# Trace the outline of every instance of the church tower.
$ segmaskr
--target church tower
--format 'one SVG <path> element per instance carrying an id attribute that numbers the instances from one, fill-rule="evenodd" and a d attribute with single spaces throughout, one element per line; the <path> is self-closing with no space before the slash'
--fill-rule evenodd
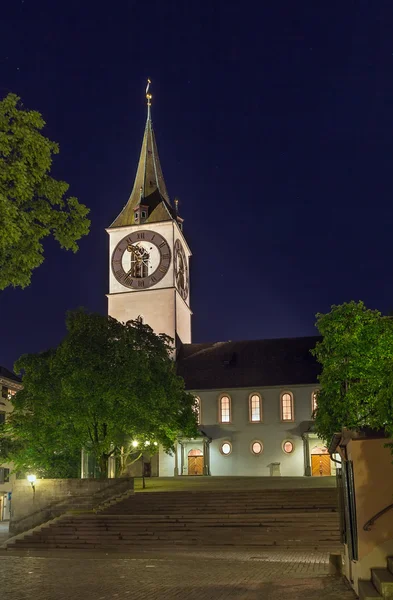
<path id="1" fill-rule="evenodd" d="M 165 333 L 174 339 L 176 343 L 191 343 L 191 321 L 189 271 L 189 260 L 191 253 L 182 231 L 183 220 L 177 214 L 177 202 L 172 206 L 166 189 L 157 149 L 151 117 L 151 95 L 149 91 L 150 80 L 146 89 L 147 107 L 147 119 L 142 143 L 142 147 L 132 192 L 124 208 L 107 230 L 110 238 L 108 314 L 124 323 L 139 316 L 157 333 Z"/>

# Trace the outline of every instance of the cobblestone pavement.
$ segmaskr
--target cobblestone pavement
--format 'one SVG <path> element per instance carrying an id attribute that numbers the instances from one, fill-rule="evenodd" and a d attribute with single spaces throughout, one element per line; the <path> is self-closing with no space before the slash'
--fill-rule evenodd
<path id="1" fill-rule="evenodd" d="M 355 600 L 355 595 L 346 586 L 341 578 L 329 575 L 327 554 L 285 550 L 267 551 L 245 549 L 241 551 L 200 549 L 166 550 L 149 551 L 130 556 L 76 553 L 69 551 L 58 552 L 47 555 L 7 553 L 0 554 L 0 590 L 6 590 L 7 600 L 31 600 L 32 595 L 43 600 L 121 600 L 128 598 L 135 600 L 174 600 L 178 599 L 209 600 Z"/>

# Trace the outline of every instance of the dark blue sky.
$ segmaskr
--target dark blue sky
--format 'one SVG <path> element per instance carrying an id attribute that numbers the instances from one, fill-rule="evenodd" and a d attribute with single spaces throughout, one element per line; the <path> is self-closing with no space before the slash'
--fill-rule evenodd
<path id="1" fill-rule="evenodd" d="M 371 307 L 386 311 L 393 309 L 393 283 L 391 261 L 393 209 L 393 37 L 393 10 L 390 2 L 343 1 L 203 2 L 164 1 L 99 3 L 90 1 L 14 0 L 3 7 L 0 25 L 0 97 L 15 91 L 27 107 L 39 110 L 47 122 L 46 135 L 60 144 L 60 154 L 55 159 L 54 175 L 71 183 L 70 192 L 91 208 L 92 229 L 76 255 L 62 251 L 50 240 L 45 245 L 45 264 L 34 272 L 31 286 L 25 290 L 8 289 L 0 294 L 1 328 L 0 364 L 11 367 L 20 354 L 42 350 L 59 342 L 64 333 L 64 311 L 80 306 L 105 313 L 108 272 L 107 227 L 121 210 L 132 188 L 145 122 L 144 88 L 147 77 L 152 78 L 153 118 L 159 152 L 169 193 L 180 198 L 186 236 L 193 251 L 191 282 L 194 341 L 300 336 L 314 333 L 315 312 L 326 312 L 333 303 L 362 299 Z"/>

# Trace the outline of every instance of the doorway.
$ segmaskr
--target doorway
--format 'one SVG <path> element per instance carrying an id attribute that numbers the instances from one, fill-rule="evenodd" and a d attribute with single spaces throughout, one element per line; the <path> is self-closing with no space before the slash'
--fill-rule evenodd
<path id="1" fill-rule="evenodd" d="M 312 476 L 331 476 L 331 466 L 330 455 L 326 454 L 314 454 L 311 456 L 312 464 Z"/>
<path id="2" fill-rule="evenodd" d="M 188 452 L 188 475 L 196 476 L 197 475 L 203 475 L 204 460 L 203 453 L 200 449 L 193 449 Z"/>

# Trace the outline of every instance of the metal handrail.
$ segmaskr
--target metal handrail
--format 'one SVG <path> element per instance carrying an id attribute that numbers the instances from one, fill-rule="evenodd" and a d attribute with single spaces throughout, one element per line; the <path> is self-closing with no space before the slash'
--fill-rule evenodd
<path id="1" fill-rule="evenodd" d="M 365 531 L 369 531 L 371 530 L 371 526 L 375 523 L 376 520 L 391 509 L 393 508 L 393 503 L 384 508 L 384 509 L 375 514 L 372 518 L 367 521 L 363 527 L 364 532 Z"/>

